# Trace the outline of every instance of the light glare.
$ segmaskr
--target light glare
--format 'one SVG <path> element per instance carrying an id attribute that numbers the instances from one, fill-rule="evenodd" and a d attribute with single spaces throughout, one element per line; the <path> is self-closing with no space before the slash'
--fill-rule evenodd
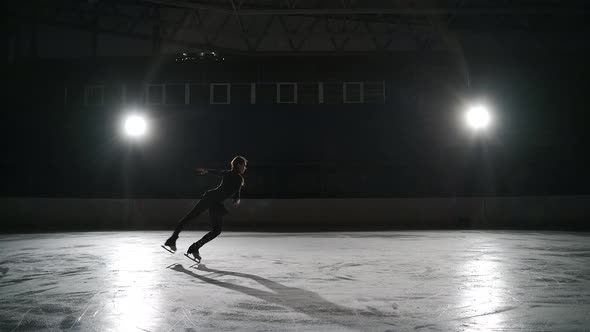
<path id="1" fill-rule="evenodd" d="M 489 125 L 490 121 L 490 115 L 486 108 L 482 106 L 474 106 L 467 111 L 466 118 L 467 124 L 472 128 L 477 130 L 480 129 L 485 129 Z"/>
<path id="2" fill-rule="evenodd" d="M 144 135 L 147 129 L 147 125 L 146 121 L 142 116 L 136 115 L 130 115 L 125 119 L 124 126 L 125 133 L 129 136 L 134 137 L 140 137 Z"/>

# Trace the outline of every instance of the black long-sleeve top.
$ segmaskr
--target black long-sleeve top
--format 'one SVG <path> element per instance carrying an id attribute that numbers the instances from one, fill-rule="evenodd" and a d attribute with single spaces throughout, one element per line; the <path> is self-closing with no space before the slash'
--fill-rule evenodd
<path id="1" fill-rule="evenodd" d="M 205 193 L 205 197 L 211 199 L 218 201 L 222 201 L 233 196 L 234 200 L 240 200 L 241 191 L 244 181 L 242 176 L 235 171 L 229 170 L 221 170 L 207 169 L 208 173 L 209 174 L 223 178 L 218 187 L 210 190 Z"/>

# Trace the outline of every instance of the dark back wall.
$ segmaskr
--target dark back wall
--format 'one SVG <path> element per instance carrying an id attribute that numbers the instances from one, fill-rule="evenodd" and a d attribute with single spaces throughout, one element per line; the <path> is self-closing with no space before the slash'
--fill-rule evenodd
<path id="1" fill-rule="evenodd" d="M 26 62 L 3 69 L 8 87 L 2 114 L 2 180 L 0 195 L 7 196 L 175 198 L 196 196 L 217 182 L 214 178 L 195 176 L 191 168 L 201 166 L 222 169 L 235 154 L 243 154 L 251 161 L 244 194 L 251 198 L 320 197 L 390 197 L 554 195 L 587 195 L 590 181 L 585 171 L 590 164 L 586 152 L 586 96 L 588 67 L 577 55 L 555 55 L 541 59 L 502 55 L 493 59 L 483 58 L 470 64 L 471 85 L 468 89 L 457 70 L 445 61 L 423 65 L 411 61 L 392 63 L 385 60 L 356 59 L 254 60 L 247 62 L 227 59 L 225 64 L 199 63 L 183 66 L 165 60 L 120 61 L 115 59 L 72 63 Z M 261 105 L 166 105 L 146 108 L 154 131 L 148 140 L 140 144 L 131 144 L 121 138 L 118 122 L 124 107 L 115 104 L 93 107 L 63 104 L 63 87 L 97 83 L 208 82 L 219 80 L 245 82 L 357 80 L 385 81 L 385 103 L 350 105 L 337 104 Z M 470 94 L 487 97 L 496 113 L 496 126 L 484 139 L 472 137 L 461 125 L 458 116 L 463 102 Z"/>

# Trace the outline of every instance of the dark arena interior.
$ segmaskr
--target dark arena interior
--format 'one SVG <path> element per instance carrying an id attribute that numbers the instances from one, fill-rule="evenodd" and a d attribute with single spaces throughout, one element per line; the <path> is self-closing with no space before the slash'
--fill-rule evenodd
<path id="1" fill-rule="evenodd" d="M 588 120 L 590 3 L 586 1 L 478 0 L 322 0 L 37 0 L 2 2 L 2 51 L 3 105 L 0 115 L 0 331 L 228 331 L 590 331 L 590 165 Z"/>

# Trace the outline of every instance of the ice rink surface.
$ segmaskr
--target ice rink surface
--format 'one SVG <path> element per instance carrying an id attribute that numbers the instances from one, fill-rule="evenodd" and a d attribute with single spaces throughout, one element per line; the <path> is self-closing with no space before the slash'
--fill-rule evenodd
<path id="1" fill-rule="evenodd" d="M 173 255 L 160 248 L 170 232 L 109 232 L 0 235 L 0 331 L 76 330 L 91 331 L 360 331 L 590 331 L 590 233 L 493 231 L 433 231 L 427 232 L 316 233 L 251 233 L 225 232 L 202 249 L 203 263 L 197 267 L 181 254 L 205 232 L 183 232 L 178 242 L 179 250 Z"/>

